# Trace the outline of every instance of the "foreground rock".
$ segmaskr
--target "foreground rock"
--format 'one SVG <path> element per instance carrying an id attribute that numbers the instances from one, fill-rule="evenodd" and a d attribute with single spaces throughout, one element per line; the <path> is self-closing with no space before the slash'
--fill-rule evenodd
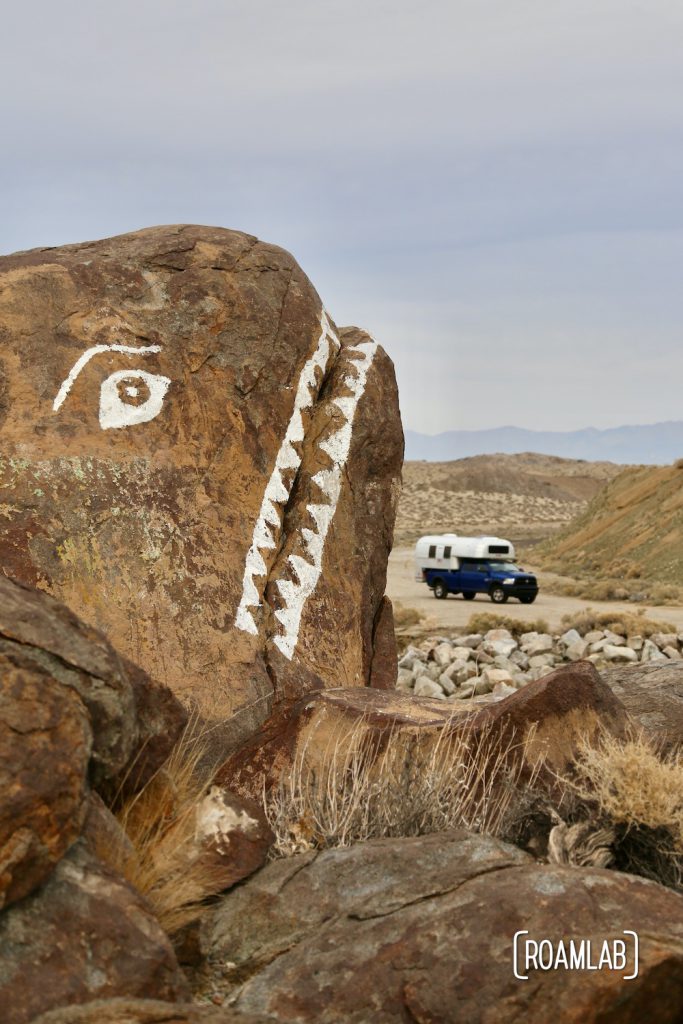
<path id="1" fill-rule="evenodd" d="M 607 670 L 602 673 L 603 678 L 634 719 L 647 731 L 664 750 L 674 750 L 683 748 L 683 662 L 670 661 L 666 663 L 659 662 L 640 666 L 626 666 Z"/>
<path id="2" fill-rule="evenodd" d="M 537 782 L 555 794 L 557 787 L 556 774 L 566 771 L 574 760 L 580 743 L 604 730 L 619 737 L 625 734 L 629 717 L 617 697 L 602 680 L 592 664 L 583 662 L 563 666 L 518 690 L 510 689 L 506 699 L 491 704 L 484 695 L 456 702 L 417 697 L 397 691 L 385 692 L 368 689 L 343 689 L 314 693 L 294 707 L 286 730 L 265 746 L 253 744 L 241 750 L 236 769 L 231 760 L 224 766 L 225 781 L 250 789 L 249 770 L 274 783 L 288 776 L 294 766 L 304 765 L 315 771 L 329 769 L 331 764 L 340 765 L 352 751 L 363 751 L 364 760 L 376 759 L 378 763 L 389 746 L 396 750 L 398 764 L 402 755 L 410 759 L 439 744 L 442 732 L 461 733 L 468 748 L 494 763 L 500 751 L 510 765 L 520 764 L 522 780 L 537 771 Z M 447 755 L 448 740 L 442 748 Z"/>
<path id="3" fill-rule="evenodd" d="M 266 1024 L 266 1018 L 238 1013 L 227 1008 L 203 1007 L 191 1004 L 173 1004 L 149 999 L 113 999 L 96 1001 L 83 1006 L 73 1006 L 51 1011 L 35 1019 L 31 1024 Z"/>
<path id="4" fill-rule="evenodd" d="M 86 776 L 91 753 L 92 735 L 87 713 L 76 692 L 55 685 L 53 677 L 19 649 L 7 654 L 0 652 L 0 908 L 26 896 L 44 880 L 58 861 L 79 836 L 86 812 Z"/>
<path id="5" fill-rule="evenodd" d="M 279 1022 L 392 1022 L 403 1019 L 446 1022 L 522 1020 L 540 1024 L 550 1021 L 678 1022 L 683 1004 L 683 898 L 651 882 L 608 871 L 539 866 L 518 849 L 489 838 L 457 832 L 412 839 L 374 841 L 347 849 L 304 855 L 272 864 L 223 901 L 205 925 L 204 946 L 214 968 L 204 987 L 232 992 L 238 1011 L 262 1013 Z M 513 935 L 521 928 L 538 940 L 591 939 L 595 952 L 605 939 L 623 937 L 623 930 L 636 927 L 641 937 L 638 979 L 625 983 L 622 970 L 574 971 L 529 969 L 529 982 L 515 980 L 512 967 Z"/>
<path id="6" fill-rule="evenodd" d="M 148 230 L 107 240 L 19 254 L 0 259 L 0 318 L 2 395 L 0 501 L 7 511 L 0 526 L 0 559 L 6 574 L 58 596 L 128 657 L 214 719 L 232 716 L 232 742 L 238 742 L 311 688 L 331 685 L 362 686 L 387 677 L 379 661 L 391 656 L 391 620 L 383 600 L 403 447 L 393 366 L 384 352 L 364 333 L 353 328 L 336 333 L 311 284 L 288 253 L 241 233 L 215 228 L 181 226 Z"/>
<path id="7" fill-rule="evenodd" d="M 78 697 L 88 716 L 92 733 L 92 746 L 89 777 L 95 787 L 113 790 L 132 789 L 144 783 L 158 768 L 168 755 L 186 722 L 186 712 L 168 689 L 152 680 L 136 666 L 123 661 L 103 636 L 83 623 L 66 607 L 45 593 L 0 576 L 0 652 L 8 662 L 34 667 L 37 675 L 50 678 L 52 688 Z M 20 688 L 13 687 L 12 700 L 20 698 Z"/>
<path id="8" fill-rule="evenodd" d="M 177 1000 L 189 994 L 170 942 L 140 896 L 108 868 L 104 867 L 81 842 L 71 848 L 42 887 L 0 915 L 0 1004 L 3 1008 L 3 1024 L 22 1024 L 53 1008 L 121 995 Z"/>

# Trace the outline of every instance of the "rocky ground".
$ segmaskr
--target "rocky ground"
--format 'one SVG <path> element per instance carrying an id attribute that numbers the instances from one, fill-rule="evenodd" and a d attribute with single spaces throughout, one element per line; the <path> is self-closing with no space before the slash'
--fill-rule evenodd
<path id="1" fill-rule="evenodd" d="M 490 695 L 491 700 L 502 700 L 516 690 L 552 672 L 561 664 L 586 660 L 601 670 L 626 665 L 665 665 L 683 663 L 683 633 L 654 633 L 647 637 L 639 635 L 624 636 L 609 629 L 589 630 L 582 635 L 575 628 L 556 636 L 535 631 L 522 633 L 516 637 L 506 628 L 494 628 L 485 633 L 426 638 L 417 646 L 409 645 L 399 660 L 397 688 L 416 695 L 444 700 L 466 700 L 475 696 Z"/>

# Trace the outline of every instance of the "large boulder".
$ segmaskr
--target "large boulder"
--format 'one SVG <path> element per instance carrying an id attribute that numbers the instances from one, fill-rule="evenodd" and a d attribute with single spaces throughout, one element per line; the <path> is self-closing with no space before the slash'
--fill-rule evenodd
<path id="1" fill-rule="evenodd" d="M 228 1008 L 219 1008 L 211 1006 L 200 1006 L 188 1003 L 174 1004 L 151 999 L 138 999 L 116 998 L 96 1001 L 80 1006 L 66 1007 L 50 1011 L 33 1020 L 30 1024 L 267 1024 L 265 1017 L 241 1014 Z"/>
<path id="2" fill-rule="evenodd" d="M 107 240 L 17 254 L 0 260 L 0 504 L 0 565 L 6 574 L 58 596 L 89 624 L 103 631 L 118 650 L 211 718 L 233 717 L 228 740 L 236 744 L 312 687 L 361 686 L 387 678 L 380 661 L 392 657 L 391 619 L 382 606 L 403 450 L 394 368 L 383 350 L 362 330 L 335 330 L 310 282 L 288 253 L 242 233 L 207 227 L 178 226 L 151 229 Z"/>
<path id="3" fill-rule="evenodd" d="M 260 1013 L 277 1022 L 382 1024 L 402 1020 L 502 1024 L 515 1018 L 535 1024 L 564 1021 L 674 1024 L 679 1021 L 683 1002 L 683 897 L 651 882 L 606 870 L 537 865 L 520 850 L 490 838 L 455 832 L 413 839 L 381 840 L 273 863 L 222 901 L 206 923 L 202 940 L 214 972 L 207 985 L 231 994 L 238 1012 Z M 639 977 L 627 983 L 622 976 L 631 972 L 632 956 L 626 969 L 576 970 L 530 968 L 528 981 L 516 979 L 513 972 L 514 933 L 524 930 L 523 940 L 562 942 L 590 940 L 596 963 L 605 940 L 623 939 L 625 930 L 636 928 L 640 936 Z"/>
<path id="4" fill-rule="evenodd" d="M 0 644 L 0 908 L 24 897 L 44 880 L 57 862 L 79 836 L 87 808 L 86 777 L 91 754 L 92 734 L 87 712 L 75 691 L 55 685 L 51 672 L 38 665 L 21 649 L 3 652 Z"/>
<path id="5" fill-rule="evenodd" d="M 603 679 L 630 714 L 656 741 L 663 750 L 683 749 L 683 662 L 669 661 L 669 662 L 610 668 L 602 671 Z"/>
<path id="6" fill-rule="evenodd" d="M 26 1024 L 39 1014 L 55 1008 L 113 996 L 147 997 L 174 1001 L 188 996 L 187 985 L 168 939 L 141 897 L 125 882 L 95 857 L 85 843 L 77 842 L 61 860 L 44 885 L 0 915 L 0 1002 L 3 1024 Z"/>
<path id="7" fill-rule="evenodd" d="M 181 704 L 167 687 L 150 679 L 139 667 L 123 660 L 100 633 L 80 620 L 67 608 L 48 594 L 0 575 L 0 655 L 9 663 L 20 665 L 24 673 L 33 670 L 37 679 L 51 679 L 42 689 L 56 691 L 44 699 L 54 702 L 68 699 L 58 696 L 63 691 L 78 698 L 88 714 L 92 735 L 89 779 L 94 786 L 116 792 L 142 785 L 158 768 L 168 755 L 186 723 L 187 715 Z M 15 685 L 5 698 L 19 699 L 19 691 Z M 46 766 L 36 764 L 35 769 L 47 774 Z"/>

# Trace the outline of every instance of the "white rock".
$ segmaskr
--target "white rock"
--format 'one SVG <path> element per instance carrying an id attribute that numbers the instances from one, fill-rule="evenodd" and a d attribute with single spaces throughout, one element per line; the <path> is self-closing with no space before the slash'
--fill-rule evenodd
<path id="1" fill-rule="evenodd" d="M 683 657 L 679 651 L 677 647 L 669 646 L 663 647 L 662 653 L 670 660 L 683 660 Z"/>
<path id="2" fill-rule="evenodd" d="M 531 658 L 536 655 L 548 654 L 553 652 L 554 645 L 552 636 L 545 634 L 538 634 L 537 638 L 524 646 L 525 653 Z"/>
<path id="3" fill-rule="evenodd" d="M 453 660 L 466 661 L 471 657 L 473 657 L 473 649 L 463 645 L 458 645 L 453 648 Z"/>
<path id="4" fill-rule="evenodd" d="M 651 635 L 650 640 L 661 650 L 668 646 L 677 647 L 678 638 L 676 633 L 659 633 Z"/>
<path id="5" fill-rule="evenodd" d="M 626 639 L 622 636 L 611 631 L 607 630 L 605 633 L 605 639 L 610 645 L 615 646 L 626 646 Z"/>
<path id="6" fill-rule="evenodd" d="M 503 669 L 493 668 L 486 667 L 483 672 L 481 678 L 485 680 L 490 691 L 496 683 L 501 682 L 511 684 L 513 679 L 512 672 Z"/>
<path id="7" fill-rule="evenodd" d="M 509 660 L 511 664 L 516 666 L 524 671 L 529 668 L 529 656 L 520 650 L 516 650 L 510 655 Z"/>
<path id="8" fill-rule="evenodd" d="M 585 634 L 584 639 L 588 644 L 593 644 L 598 642 L 604 638 L 604 632 L 600 630 L 593 630 L 595 631 L 590 631 Z"/>
<path id="9" fill-rule="evenodd" d="M 415 678 L 414 674 L 410 671 L 406 669 L 399 668 L 397 679 L 397 687 L 401 689 L 410 689 L 414 686 Z"/>
<path id="10" fill-rule="evenodd" d="M 567 648 L 576 643 L 582 640 L 581 636 L 576 629 L 572 628 L 559 637 L 559 641 Z"/>
<path id="11" fill-rule="evenodd" d="M 506 657 L 513 653 L 517 648 L 517 643 L 512 639 L 507 640 L 485 640 L 481 647 L 482 650 L 493 657 L 500 656 Z"/>
<path id="12" fill-rule="evenodd" d="M 530 644 L 534 642 L 539 636 L 538 632 L 533 631 L 525 633 L 520 636 L 520 647 L 525 648 Z"/>
<path id="13" fill-rule="evenodd" d="M 496 628 L 488 631 L 485 635 L 484 639 L 490 642 L 509 641 L 513 639 L 510 631 L 504 628 Z"/>
<path id="14" fill-rule="evenodd" d="M 644 643 L 643 637 L 638 635 L 636 635 L 627 637 L 627 646 L 634 650 L 638 652 L 642 650 Z"/>
<path id="15" fill-rule="evenodd" d="M 549 666 L 540 666 L 530 669 L 528 674 L 532 680 L 536 680 L 540 679 L 549 674 L 553 672 L 553 668 Z"/>
<path id="16" fill-rule="evenodd" d="M 441 668 L 447 667 L 453 659 L 453 649 L 450 643 L 440 643 L 434 649 L 432 653 L 433 659 Z"/>
<path id="17" fill-rule="evenodd" d="M 467 683 L 458 688 L 454 696 L 457 699 L 468 699 L 472 697 L 474 693 L 474 685 L 471 683 Z"/>
<path id="18" fill-rule="evenodd" d="M 459 645 L 474 649 L 478 647 L 482 642 L 484 638 L 482 634 L 470 634 L 466 636 L 458 638 Z"/>
<path id="19" fill-rule="evenodd" d="M 546 653 L 544 654 L 538 654 L 530 657 L 529 662 L 530 668 L 535 669 L 541 667 L 554 667 L 556 663 L 556 660 L 553 654 Z"/>
<path id="20" fill-rule="evenodd" d="M 448 667 L 443 674 L 453 681 L 458 685 L 465 682 L 477 674 L 477 668 L 474 662 L 454 661 Z"/>
<path id="21" fill-rule="evenodd" d="M 503 682 L 500 682 L 495 685 L 492 692 L 493 698 L 496 701 L 502 700 L 516 692 L 515 688 Z"/>
<path id="22" fill-rule="evenodd" d="M 438 682 L 445 694 L 450 696 L 454 694 L 457 688 L 456 683 L 444 673 L 439 677 Z"/>
<path id="23" fill-rule="evenodd" d="M 431 680 L 426 676 L 421 676 L 417 681 L 415 685 L 414 692 L 416 696 L 425 697 L 429 697 L 444 700 L 446 699 L 444 691 L 439 684 Z"/>
<path id="24" fill-rule="evenodd" d="M 579 637 L 579 639 L 573 642 L 566 647 L 565 656 L 569 661 L 577 661 L 585 658 L 588 652 L 589 646 L 585 640 Z"/>
<path id="25" fill-rule="evenodd" d="M 640 661 L 644 663 L 669 661 L 666 657 L 650 639 L 645 639 L 642 650 L 640 653 Z"/>
<path id="26" fill-rule="evenodd" d="M 638 658 L 637 653 L 630 648 L 625 646 L 619 646 L 612 644 L 606 644 L 603 650 L 604 656 L 611 661 L 637 662 Z"/>

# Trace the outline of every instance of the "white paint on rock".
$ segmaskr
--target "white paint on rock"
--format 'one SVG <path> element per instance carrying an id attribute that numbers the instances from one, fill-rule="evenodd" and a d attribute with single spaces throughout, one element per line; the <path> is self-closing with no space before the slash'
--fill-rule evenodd
<path id="1" fill-rule="evenodd" d="M 211 842 L 218 850 L 229 846 L 231 833 L 238 831 L 248 834 L 258 827 L 258 821 L 250 816 L 245 810 L 236 811 L 226 800 L 224 791 L 218 786 L 212 786 L 209 792 L 197 806 L 195 820 L 195 841 L 199 843 Z"/>
<path id="2" fill-rule="evenodd" d="M 273 639 L 274 644 L 291 661 L 298 641 L 302 613 L 308 598 L 313 592 L 321 575 L 323 552 L 328 531 L 334 516 L 341 491 L 343 475 L 351 446 L 353 422 L 358 404 L 365 390 L 368 373 L 378 347 L 376 342 L 370 340 L 348 349 L 347 353 L 359 353 L 363 358 L 352 363 L 353 375 L 346 376 L 344 382 L 351 394 L 333 400 L 344 416 L 345 422 L 336 432 L 319 443 L 319 447 L 328 455 L 332 463 L 330 468 L 317 473 L 313 479 L 327 501 L 306 506 L 317 529 L 302 529 L 301 533 L 308 559 L 291 554 L 288 560 L 297 580 L 278 580 L 277 585 L 284 602 L 283 607 L 275 612 L 275 616 L 283 626 L 284 632 Z"/>
<path id="3" fill-rule="evenodd" d="M 301 457 L 293 446 L 304 439 L 302 411 L 313 404 L 313 389 L 317 384 L 317 369 L 324 377 L 331 352 L 341 346 L 324 310 L 321 315 L 321 332 L 315 352 L 304 365 L 298 383 L 293 410 L 270 477 L 265 489 L 251 544 L 246 556 L 243 580 L 243 590 L 235 619 L 235 627 L 257 636 L 258 629 L 252 610 L 261 605 L 261 597 L 254 578 L 267 576 L 267 568 L 261 552 L 274 549 L 276 545 L 276 533 L 282 529 L 282 508 L 289 498 L 291 487 L 286 485 L 282 477 L 282 470 L 299 470 Z"/>
<path id="4" fill-rule="evenodd" d="M 166 392 L 171 382 L 167 377 L 138 370 L 132 371 L 122 370 L 112 374 L 101 384 L 99 416 L 100 425 L 103 430 L 130 426 L 152 420 L 160 413 Z M 120 398 L 119 384 L 129 380 L 141 381 L 149 389 L 149 397 L 139 405 L 128 404 Z M 124 389 L 129 397 L 136 397 L 139 391 L 138 387 L 128 386 Z"/>
<path id="5" fill-rule="evenodd" d="M 53 403 L 53 411 L 57 412 L 63 403 L 80 373 L 94 356 L 106 352 L 118 352 L 130 354 L 138 354 L 157 353 L 161 351 L 161 346 L 157 345 L 138 347 L 121 344 L 102 345 L 93 346 L 80 356 L 61 385 Z"/>

